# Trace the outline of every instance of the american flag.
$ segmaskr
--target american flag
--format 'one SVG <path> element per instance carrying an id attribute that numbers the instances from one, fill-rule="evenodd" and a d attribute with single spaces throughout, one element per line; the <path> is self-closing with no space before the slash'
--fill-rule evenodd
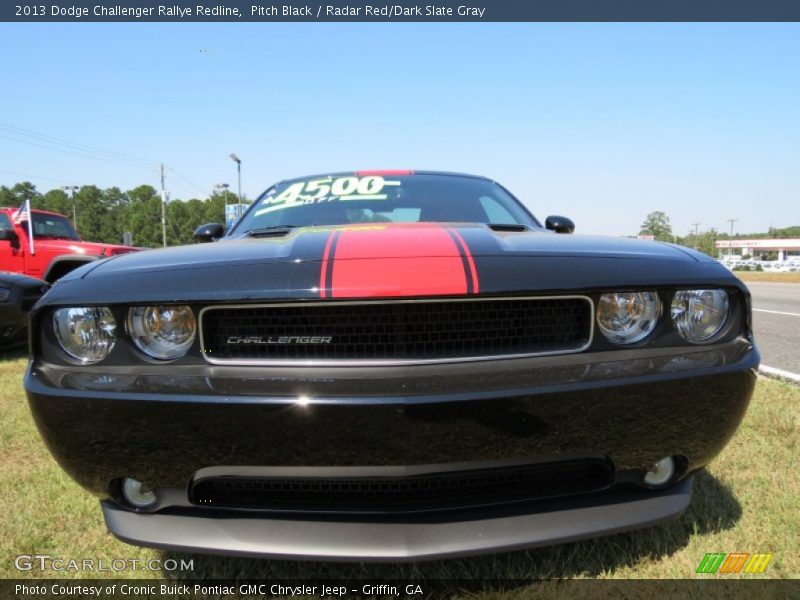
<path id="1" fill-rule="evenodd" d="M 13 220 L 15 224 L 20 224 L 25 221 L 30 221 L 30 200 L 25 200 L 15 212 L 13 216 Z"/>
<path id="2" fill-rule="evenodd" d="M 14 223 L 18 225 L 27 220 L 27 225 L 29 241 L 29 249 L 31 255 L 35 255 L 34 233 L 33 228 L 33 223 L 31 217 L 30 200 L 28 199 L 22 203 L 13 216 Z"/>

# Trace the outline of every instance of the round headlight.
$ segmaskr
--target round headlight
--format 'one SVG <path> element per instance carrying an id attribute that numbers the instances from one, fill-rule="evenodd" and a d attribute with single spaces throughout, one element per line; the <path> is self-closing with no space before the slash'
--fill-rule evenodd
<path id="1" fill-rule="evenodd" d="M 144 353 L 154 358 L 162 360 L 169 360 L 178 358 L 186 354 L 194 341 L 196 330 L 196 324 L 193 312 L 189 306 L 156 305 L 150 306 L 132 307 L 129 311 L 128 318 L 128 330 L 136 346 Z"/>
<path id="2" fill-rule="evenodd" d="M 53 324 L 56 338 L 60 346 L 69 357 L 81 364 L 89 364 L 98 362 L 107 357 L 114 347 L 116 340 L 116 322 L 110 309 L 106 307 L 72 307 L 57 309 L 53 316 Z"/>
<path id="3" fill-rule="evenodd" d="M 675 293 L 671 306 L 671 316 L 676 328 L 681 336 L 687 341 L 693 343 L 700 343 L 713 337 L 723 328 L 729 312 L 729 301 L 727 291 L 719 289 L 710 290 L 679 290 Z"/>
<path id="4" fill-rule="evenodd" d="M 649 335 L 654 329 L 661 312 L 661 304 L 656 292 L 646 292 L 609 293 L 601 295 L 597 308 L 597 321 L 600 329 L 607 339 L 617 344 L 631 344 L 640 341 Z"/>

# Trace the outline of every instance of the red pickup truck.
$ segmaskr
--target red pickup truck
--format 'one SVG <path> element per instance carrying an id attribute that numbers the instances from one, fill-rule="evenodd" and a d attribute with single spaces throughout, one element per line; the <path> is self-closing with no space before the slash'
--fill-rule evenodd
<path id="1" fill-rule="evenodd" d="M 82 241 L 66 216 L 47 211 L 32 210 L 34 243 L 34 251 L 31 255 L 27 221 L 15 223 L 16 208 L 0 207 L 0 270 L 20 273 L 52 283 L 73 269 L 100 258 L 136 251 L 137 248 L 119 245 Z"/>

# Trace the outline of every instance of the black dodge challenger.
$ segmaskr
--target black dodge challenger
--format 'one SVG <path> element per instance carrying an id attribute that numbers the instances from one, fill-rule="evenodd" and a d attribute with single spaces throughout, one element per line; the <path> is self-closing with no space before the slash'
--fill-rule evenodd
<path id="1" fill-rule="evenodd" d="M 708 256 L 683 247 L 640 240 L 571 235 L 575 225 L 565 217 L 549 217 L 543 225 L 504 188 L 487 178 L 434 172 L 360 171 L 288 180 L 269 188 L 225 235 L 216 223 L 199 227 L 195 236 L 210 243 L 116 256 L 87 265 L 65 276 L 37 303 L 31 318 L 31 358 L 24 382 L 35 420 L 52 454 L 72 477 L 100 498 L 108 529 L 123 541 L 147 546 L 213 553 L 340 560 L 399 560 L 462 555 L 552 544 L 652 525 L 680 514 L 689 502 L 693 475 L 721 452 L 743 418 L 754 386 L 759 356 L 752 334 L 747 287 Z"/>

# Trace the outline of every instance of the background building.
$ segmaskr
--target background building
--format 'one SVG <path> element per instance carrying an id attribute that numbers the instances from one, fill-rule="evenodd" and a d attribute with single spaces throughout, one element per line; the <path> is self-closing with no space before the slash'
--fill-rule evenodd
<path id="1" fill-rule="evenodd" d="M 800 239 L 735 239 L 731 240 L 723 240 L 715 242 L 715 246 L 722 254 L 730 256 L 737 254 L 743 257 L 749 256 L 751 257 L 760 256 L 770 252 L 777 252 L 777 260 L 782 261 L 787 259 L 791 253 L 797 254 L 800 253 Z"/>

